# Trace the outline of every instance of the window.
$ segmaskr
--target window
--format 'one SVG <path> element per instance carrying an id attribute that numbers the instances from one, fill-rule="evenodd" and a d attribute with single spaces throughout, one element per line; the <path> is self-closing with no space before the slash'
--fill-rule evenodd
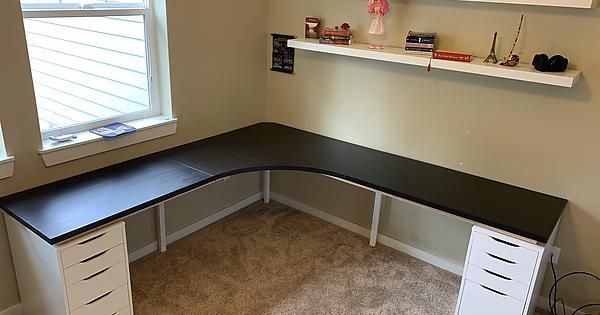
<path id="1" fill-rule="evenodd" d="M 14 165 L 14 157 L 11 157 L 7 156 L 6 148 L 5 147 L 4 143 L 4 139 L 1 126 L 0 127 L 0 180 L 10 177 L 13 175 Z"/>
<path id="2" fill-rule="evenodd" d="M 4 143 L 4 139 L 1 126 L 0 124 L 0 161 L 1 161 L 7 158 L 7 154 Z"/>
<path id="3" fill-rule="evenodd" d="M 41 132 L 44 137 L 78 132 L 116 122 L 129 121 L 159 115 L 158 90 L 152 78 L 154 59 L 153 61 L 150 7 L 146 0 L 21 0 L 26 35 Z"/>

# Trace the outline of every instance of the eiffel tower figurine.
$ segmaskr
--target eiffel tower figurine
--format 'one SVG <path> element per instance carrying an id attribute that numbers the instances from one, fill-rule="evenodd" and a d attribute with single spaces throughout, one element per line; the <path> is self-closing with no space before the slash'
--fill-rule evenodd
<path id="1" fill-rule="evenodd" d="M 496 48 L 497 32 L 495 32 L 494 35 L 492 46 L 490 52 L 490 53 L 486 59 L 485 58 L 484 63 L 490 63 L 497 64 L 498 62 L 498 60 L 496 54 Z"/>

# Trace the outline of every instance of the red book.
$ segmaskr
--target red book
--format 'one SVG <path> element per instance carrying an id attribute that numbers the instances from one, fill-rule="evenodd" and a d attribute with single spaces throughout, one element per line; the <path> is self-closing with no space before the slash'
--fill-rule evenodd
<path id="1" fill-rule="evenodd" d="M 342 36 L 347 37 L 351 36 L 351 31 L 349 30 L 338 29 L 330 28 L 326 28 L 323 33 L 324 36 Z"/>
<path id="2" fill-rule="evenodd" d="M 467 53 L 463 53 L 446 51 L 439 51 L 439 50 L 433 52 L 433 59 L 448 60 L 452 61 L 467 62 L 471 62 L 473 58 L 471 54 Z"/>

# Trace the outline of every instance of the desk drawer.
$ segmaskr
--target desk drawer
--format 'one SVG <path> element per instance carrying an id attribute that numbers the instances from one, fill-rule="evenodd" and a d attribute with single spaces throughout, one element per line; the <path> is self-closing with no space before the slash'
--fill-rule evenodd
<path id="1" fill-rule="evenodd" d="M 120 224 L 118 224 L 105 231 L 94 233 L 78 240 L 77 243 L 61 250 L 61 255 L 63 266 L 65 269 L 112 248 L 120 244 L 124 243 L 122 228 Z"/>
<path id="2" fill-rule="evenodd" d="M 128 281 L 127 270 L 124 260 L 111 267 L 105 269 L 67 288 L 67 297 L 70 310 L 72 311 L 114 290 L 115 289 L 127 284 Z M 127 292 L 124 296 L 128 296 Z"/>
<path id="3" fill-rule="evenodd" d="M 88 277 L 109 267 L 113 266 L 122 261 L 125 261 L 124 245 L 119 245 L 117 246 L 91 257 L 68 268 L 64 272 L 65 282 L 68 287 L 79 282 Z"/>
<path id="4" fill-rule="evenodd" d="M 535 264 L 525 264 L 512 261 L 480 249 L 472 248 L 468 263 L 469 266 L 473 265 L 492 272 L 504 277 L 517 281 L 529 287 L 531 283 L 535 268 Z"/>
<path id="5" fill-rule="evenodd" d="M 467 268 L 466 278 L 474 282 L 475 283 L 483 285 L 494 290 L 512 297 L 521 301 L 526 301 L 529 291 L 529 286 L 523 284 L 519 282 L 497 274 L 491 271 L 483 269 L 474 265 L 469 265 Z"/>
<path id="6" fill-rule="evenodd" d="M 130 314 L 128 290 L 127 285 L 123 285 L 103 296 L 82 306 L 70 314 L 73 315 L 101 315 L 105 314 L 109 315 L 113 314 L 120 315 Z"/>
<path id="7" fill-rule="evenodd" d="M 527 248 L 522 247 L 509 237 L 494 237 L 477 232 L 472 232 L 472 248 L 480 250 L 517 264 L 522 265 L 532 266 L 531 269 L 536 264 L 538 253 Z"/>
<path id="8" fill-rule="evenodd" d="M 468 280 L 464 281 L 463 296 L 459 309 L 458 315 L 522 315 L 524 310 L 525 302 L 517 300 L 512 297 L 496 292 L 494 290 Z"/>

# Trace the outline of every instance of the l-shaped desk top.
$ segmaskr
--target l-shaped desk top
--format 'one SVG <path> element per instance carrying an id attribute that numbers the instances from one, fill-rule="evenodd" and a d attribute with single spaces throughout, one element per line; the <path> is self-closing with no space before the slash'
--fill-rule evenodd
<path id="1" fill-rule="evenodd" d="M 224 177 L 242 173 L 267 170 L 298 170 L 329 175 L 430 207 L 542 243 L 548 241 L 566 206 L 567 200 L 368 148 L 273 123 L 258 124 L 136 159 L 1 198 L 0 207 L 50 244 L 56 244 Z"/>

